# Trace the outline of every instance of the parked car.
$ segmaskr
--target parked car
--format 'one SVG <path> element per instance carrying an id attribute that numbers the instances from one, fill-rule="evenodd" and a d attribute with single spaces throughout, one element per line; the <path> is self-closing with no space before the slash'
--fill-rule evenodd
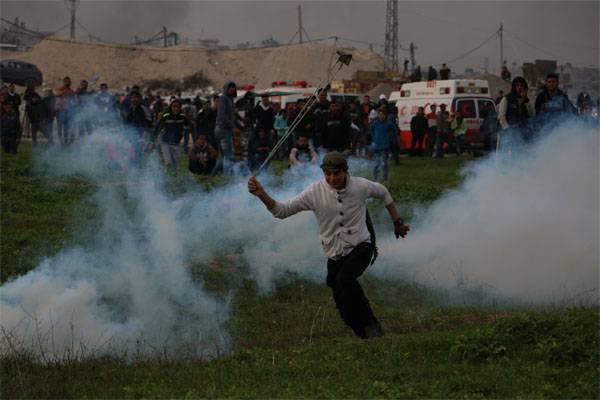
<path id="1" fill-rule="evenodd" d="M 21 61 L 13 60 L 0 60 L 0 81 L 7 83 L 12 83 L 16 85 L 27 86 L 31 84 L 34 86 L 40 86 L 43 81 L 43 77 L 41 71 L 33 64 Z"/>

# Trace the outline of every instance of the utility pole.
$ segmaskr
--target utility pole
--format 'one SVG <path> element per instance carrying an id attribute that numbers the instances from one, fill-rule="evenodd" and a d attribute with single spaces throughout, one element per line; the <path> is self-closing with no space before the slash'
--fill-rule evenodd
<path id="1" fill-rule="evenodd" d="M 500 46 L 500 74 L 502 74 L 502 69 L 504 65 L 503 48 L 503 25 L 501 22 L 499 30 Z"/>
<path id="2" fill-rule="evenodd" d="M 68 8 L 70 12 L 70 38 L 71 40 L 75 40 L 75 36 L 76 12 L 77 9 L 79 4 L 79 0 L 67 0 L 69 4 Z"/>
<path id="3" fill-rule="evenodd" d="M 302 22 L 301 5 L 298 5 L 298 28 L 299 40 L 299 44 L 301 44 L 303 43 L 303 39 L 302 32 L 303 31 Z"/>
<path id="4" fill-rule="evenodd" d="M 386 17 L 385 39 L 384 48 L 384 69 L 387 71 L 391 71 L 398 72 L 399 68 L 398 63 L 398 0 L 387 0 Z"/>
<path id="5" fill-rule="evenodd" d="M 416 61 L 415 54 L 416 46 L 411 41 L 409 48 L 410 54 L 411 68 L 413 73 L 416 67 Z"/>
<path id="6" fill-rule="evenodd" d="M 165 48 L 168 46 L 167 39 L 167 29 L 164 25 L 162 30 L 163 36 L 163 44 Z"/>

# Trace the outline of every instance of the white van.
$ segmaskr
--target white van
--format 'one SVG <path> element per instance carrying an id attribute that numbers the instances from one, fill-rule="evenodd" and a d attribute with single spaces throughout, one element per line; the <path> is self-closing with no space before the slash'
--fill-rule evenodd
<path id="1" fill-rule="evenodd" d="M 465 148 L 474 150 L 483 149 L 485 145 L 485 140 L 480 133 L 480 127 L 486 112 L 495 110 L 495 104 L 490 96 L 488 82 L 484 80 L 453 79 L 455 80 L 440 80 L 406 83 L 402 85 L 400 91 L 395 91 L 390 94 L 389 101 L 396 104 L 398 112 L 398 119 L 400 131 L 399 140 L 400 148 L 404 150 L 410 149 L 412 136 L 410 128 L 411 119 L 417 112 L 419 107 L 425 107 L 425 115 L 430 112 L 430 105 L 435 104 L 438 112 L 440 104 L 445 104 L 452 117 L 458 111 L 465 118 L 468 128 L 465 138 Z"/>

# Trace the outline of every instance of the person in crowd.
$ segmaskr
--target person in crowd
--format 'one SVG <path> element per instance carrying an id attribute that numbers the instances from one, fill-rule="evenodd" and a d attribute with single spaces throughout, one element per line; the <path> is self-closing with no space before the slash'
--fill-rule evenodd
<path id="1" fill-rule="evenodd" d="M 286 132 L 288 128 L 288 112 L 286 108 L 278 110 L 274 120 L 273 131 L 274 129 L 273 142 L 276 143 L 283 137 Z M 290 136 L 286 141 L 286 143 L 282 144 L 278 151 L 281 160 L 282 159 L 281 154 L 283 154 L 292 146 L 295 141 L 294 138 L 298 131 L 297 127 L 295 134 Z"/>
<path id="2" fill-rule="evenodd" d="M 246 121 L 247 123 L 241 128 L 234 128 L 232 136 L 232 157 L 231 174 L 245 176 L 250 174 L 250 164 L 252 160 L 250 152 L 251 151 L 250 144 L 252 137 L 254 134 L 254 129 L 250 121 Z"/>
<path id="3" fill-rule="evenodd" d="M 483 139 L 484 147 L 485 151 L 490 151 L 492 144 L 492 139 L 496 138 L 496 136 L 498 129 L 498 119 L 496 109 L 496 107 L 488 102 L 481 102 L 479 108 L 479 113 L 482 120 L 480 127 L 480 134 Z"/>
<path id="4" fill-rule="evenodd" d="M 181 149 L 179 145 L 183 137 L 185 130 L 190 128 L 190 122 L 182 111 L 182 105 L 180 100 L 175 99 L 171 103 L 168 111 L 164 113 L 155 128 L 155 134 L 161 135 L 161 150 L 167 167 L 177 170 L 179 164 Z"/>
<path id="5" fill-rule="evenodd" d="M 42 122 L 42 130 L 44 135 L 47 139 L 49 145 L 53 144 L 53 133 L 54 122 L 56 118 L 55 103 L 55 97 L 52 89 L 47 89 L 45 96 L 42 100 L 42 113 L 43 117 Z"/>
<path id="6" fill-rule="evenodd" d="M 328 117 L 331 107 L 329 100 L 327 99 L 328 93 L 326 88 L 321 88 L 318 92 L 318 100 L 313 107 L 313 116 L 315 127 L 313 139 L 313 144 L 316 149 L 318 149 L 324 145 L 324 137 L 326 134 L 327 129 Z"/>
<path id="7" fill-rule="evenodd" d="M 184 139 L 183 144 L 184 150 L 186 154 L 190 151 L 189 150 L 190 135 L 192 139 L 192 145 L 195 141 L 196 135 L 196 121 L 197 111 L 194 104 L 191 102 L 187 102 L 182 106 L 182 111 L 188 120 L 190 124 L 189 128 L 184 131 Z"/>
<path id="8" fill-rule="evenodd" d="M 253 115 L 255 119 L 255 124 L 260 126 L 264 128 L 267 134 L 272 136 L 274 133 L 273 129 L 275 116 L 276 115 L 272 105 L 269 99 L 269 97 L 266 93 L 261 95 L 261 101 L 256 106 L 253 111 Z"/>
<path id="9" fill-rule="evenodd" d="M 216 149 L 208 143 L 206 135 L 199 133 L 188 154 L 189 160 L 188 167 L 191 173 L 199 175 L 211 175 L 215 167 L 218 155 L 218 153 Z"/>
<path id="10" fill-rule="evenodd" d="M 511 73 L 506 65 L 507 64 L 503 65 L 501 72 L 501 79 L 507 82 L 510 82 L 511 80 Z"/>
<path id="11" fill-rule="evenodd" d="M 131 92 L 130 101 L 130 106 L 126 113 L 125 124 L 131 128 L 129 139 L 135 152 L 135 158 L 136 162 L 140 163 L 143 150 L 144 150 L 151 141 L 152 122 L 150 110 L 143 103 L 143 99 L 141 93 L 135 92 Z"/>
<path id="12" fill-rule="evenodd" d="M 364 149 L 369 145 L 371 141 L 371 137 L 369 116 L 372 110 L 375 108 L 373 103 L 372 103 L 369 95 L 365 95 L 362 102 L 360 106 L 361 116 L 361 121 L 362 123 L 361 128 L 363 132 L 364 145 Z M 365 152 L 363 149 L 363 154 L 360 155 L 365 157 Z"/>
<path id="13" fill-rule="evenodd" d="M 26 84 L 26 88 L 23 94 L 22 99 L 25 103 L 26 105 L 30 102 L 33 95 L 37 93 L 35 89 L 35 83 L 32 81 L 28 81 Z"/>
<path id="14" fill-rule="evenodd" d="M 420 82 L 422 79 L 422 74 L 421 67 L 422 66 L 418 65 L 415 70 L 411 76 L 411 82 Z"/>
<path id="15" fill-rule="evenodd" d="M 161 118 L 163 113 L 168 109 L 168 106 L 160 94 L 158 92 L 151 104 L 150 108 L 153 118 L 153 122 L 157 123 L 160 118 Z"/>
<path id="16" fill-rule="evenodd" d="M 375 180 L 378 180 L 379 171 L 383 170 L 383 177 L 384 181 L 388 181 L 389 171 L 389 165 L 388 160 L 391 146 L 391 142 L 395 139 L 396 133 L 396 128 L 387 117 L 388 109 L 382 106 L 378 110 L 378 119 L 372 122 L 370 128 L 371 128 L 372 138 L 371 149 L 375 163 L 373 174 Z"/>
<path id="17" fill-rule="evenodd" d="M 130 88 L 126 87 L 125 91 L 125 95 L 122 99 L 120 103 L 122 117 L 125 119 L 126 114 L 129 109 L 131 105 L 131 94 L 134 93 L 142 93 L 141 89 L 140 89 L 139 85 L 134 85 Z"/>
<path id="18" fill-rule="evenodd" d="M 6 85 L 2 85 L 1 87 L 0 85 L 0 114 L 2 113 L 2 109 L 1 106 L 6 102 L 7 102 L 8 91 L 8 87 Z"/>
<path id="19" fill-rule="evenodd" d="M 440 80 L 446 80 L 450 79 L 450 75 L 451 71 L 449 67 L 444 63 L 443 62 L 442 67 L 439 72 L 440 76 Z"/>
<path id="20" fill-rule="evenodd" d="M 583 121 L 586 126 L 597 130 L 599 125 L 599 118 L 597 114 L 594 118 L 593 111 L 593 104 L 590 100 L 589 102 L 584 103 L 582 112 L 581 117 Z"/>
<path id="21" fill-rule="evenodd" d="M 308 110 L 304 114 L 300 121 L 299 120 L 294 131 L 294 142 L 288 142 L 290 151 L 294 143 L 296 138 L 300 135 L 304 135 L 309 138 L 309 142 L 313 143 L 315 128 L 315 117 L 313 113 Z M 295 107 L 288 114 L 287 122 L 289 127 L 298 116 L 306 106 L 306 99 L 301 98 L 296 101 Z"/>
<path id="22" fill-rule="evenodd" d="M 57 89 L 55 100 L 55 108 L 57 115 L 57 130 L 58 138 L 64 146 L 72 143 L 74 139 L 72 136 L 72 113 L 75 102 L 74 101 L 74 92 L 71 88 L 71 80 L 68 76 L 63 79 L 63 85 Z"/>
<path id="23" fill-rule="evenodd" d="M 444 158 L 444 144 L 448 142 L 448 138 L 450 133 L 450 117 L 449 113 L 446 109 L 446 104 L 442 103 L 440 106 L 440 110 L 437 114 L 436 121 L 436 130 L 435 153 L 435 158 Z"/>
<path id="24" fill-rule="evenodd" d="M 586 88 L 584 86 L 582 90 L 578 95 L 576 101 L 579 114 L 583 114 L 584 108 L 588 103 L 592 105 L 592 100 L 590 95 Z"/>
<path id="25" fill-rule="evenodd" d="M 94 101 L 96 108 L 96 120 L 99 125 L 103 127 L 107 126 L 116 121 L 113 120 L 116 118 L 116 102 L 115 98 L 109 91 L 107 83 L 101 83 L 99 92 L 95 95 Z"/>
<path id="26" fill-rule="evenodd" d="M 518 131 L 521 137 L 526 143 L 533 139 L 533 133 L 531 126 L 530 119 L 536 116 L 536 112 L 535 107 L 528 97 L 528 85 L 526 81 L 523 77 L 518 76 L 513 79 L 511 86 L 511 90 L 501 101 L 498 106 L 498 120 L 503 131 L 513 130 Z"/>
<path id="27" fill-rule="evenodd" d="M 92 134 L 92 118 L 95 111 L 90 108 L 94 95 L 93 91 L 88 90 L 88 80 L 82 80 L 79 87 L 76 91 L 75 96 L 76 101 L 75 110 L 75 117 L 78 123 L 79 137 L 81 139 L 87 135 L 88 136 Z"/>
<path id="28" fill-rule="evenodd" d="M 315 150 L 310 146 L 309 142 L 309 138 L 304 134 L 300 134 L 297 139 L 296 144 L 292 148 L 289 155 L 290 167 L 295 168 L 310 164 L 317 164 L 318 156 Z"/>
<path id="29" fill-rule="evenodd" d="M 501 101 L 502 100 L 504 96 L 504 92 L 503 90 L 499 90 L 498 93 L 498 95 L 495 100 L 495 105 L 498 106 Z"/>
<path id="30" fill-rule="evenodd" d="M 433 155 L 435 143 L 437 135 L 437 107 L 435 103 L 430 105 L 430 112 L 426 116 L 428 123 L 427 137 L 426 144 L 426 155 L 429 156 Z"/>
<path id="31" fill-rule="evenodd" d="M 450 126 L 454 139 L 455 146 L 457 155 L 461 155 L 464 149 L 464 140 L 467 130 L 467 124 L 465 119 L 459 111 L 452 120 Z"/>
<path id="32" fill-rule="evenodd" d="M 544 87 L 541 93 L 537 97 L 535 103 L 535 110 L 538 122 L 542 124 L 546 124 L 549 122 L 568 115 L 577 115 L 577 111 L 565 93 L 559 89 L 559 79 L 558 74 L 552 73 L 547 75 Z"/>
<path id="33" fill-rule="evenodd" d="M 273 147 L 273 136 L 267 132 L 267 129 L 259 124 L 258 123 L 251 138 L 249 145 L 250 166 L 251 170 L 257 170 L 267 158 Z"/>
<path id="34" fill-rule="evenodd" d="M 343 111 L 341 101 L 330 102 L 330 110 L 325 116 L 325 124 L 324 131 L 321 137 L 323 146 L 327 151 L 335 151 L 344 152 L 350 150 L 351 144 L 350 121 Z"/>
<path id="35" fill-rule="evenodd" d="M 358 337 L 365 339 L 383 336 L 383 329 L 374 314 L 367 298 L 357 280 L 374 260 L 373 256 L 376 252 L 375 234 L 366 206 L 366 199 L 371 198 L 378 198 L 382 200 L 391 217 L 396 238 L 405 237 L 410 229 L 399 216 L 393 200 L 387 189 L 382 185 L 364 178 L 351 176 L 345 157 L 340 152 L 331 152 L 326 155 L 321 166 L 325 178 L 312 184 L 296 197 L 283 203 L 275 200 L 268 194 L 260 182 L 253 176 L 248 179 L 248 191 L 257 197 L 276 218 L 284 219 L 302 211 L 314 211 L 320 228 L 320 236 L 324 251 L 327 257 L 327 285 L 332 289 L 334 301 L 342 318 Z"/>
<path id="36" fill-rule="evenodd" d="M 1 144 L 5 152 L 9 154 L 17 154 L 18 146 L 20 144 L 22 133 L 22 128 L 20 119 L 15 110 L 14 102 L 6 101 L 2 105 L 2 114 L 0 117 L 0 138 Z"/>
<path id="37" fill-rule="evenodd" d="M 424 151 L 423 146 L 423 142 L 428 129 L 428 120 L 425 115 L 424 107 L 419 107 L 416 115 L 412 117 L 410 127 L 411 125 L 411 135 L 412 133 L 410 155 L 413 156 L 422 156 Z"/>
<path id="38" fill-rule="evenodd" d="M 19 118 L 20 115 L 20 107 L 22 103 L 21 98 L 21 96 L 16 92 L 15 85 L 11 82 L 8 86 L 8 90 L 7 95 L 5 101 L 10 103 L 14 105 L 13 106 L 14 111 Z"/>
<path id="39" fill-rule="evenodd" d="M 234 100 L 237 96 L 237 87 L 234 81 L 227 81 L 223 87 L 223 93 L 219 96 L 218 101 L 216 122 L 215 131 L 215 137 L 218 142 L 221 156 L 220 160 L 222 164 L 222 169 L 224 174 L 228 175 L 232 174 L 232 145 L 233 130 L 236 126 L 236 116 Z"/>
<path id="40" fill-rule="evenodd" d="M 365 145 L 364 134 L 364 130 L 362 124 L 362 114 L 360 110 L 359 105 L 356 101 L 351 101 L 348 105 L 348 110 L 346 111 L 347 117 L 350 121 L 351 135 L 351 144 L 352 154 L 359 156 L 364 150 Z"/>
<path id="41" fill-rule="evenodd" d="M 37 133 L 40 132 L 45 136 L 43 128 L 43 121 L 44 115 L 42 101 L 41 97 L 37 93 L 33 93 L 28 101 L 26 105 L 25 112 L 30 123 L 31 137 L 33 146 L 37 146 Z"/>
<path id="42" fill-rule="evenodd" d="M 215 103 L 210 99 L 202 104 L 197 115 L 196 120 L 196 135 L 204 135 L 207 141 L 212 147 L 216 148 L 218 147 L 217 143 L 215 139 L 215 129 L 217 113 Z"/>
<path id="43" fill-rule="evenodd" d="M 380 96 L 380 102 L 378 108 L 386 108 L 386 118 L 395 129 L 391 139 L 390 146 L 390 151 L 395 165 L 400 165 L 399 161 L 400 147 L 398 140 L 398 135 L 399 131 L 398 126 L 398 114 L 397 109 L 394 104 L 388 102 L 384 95 L 382 95 L 383 97 Z"/>
<path id="44" fill-rule="evenodd" d="M 432 66 L 430 65 L 428 69 L 428 73 L 427 80 L 430 81 L 437 80 L 438 76 L 437 70 Z"/>

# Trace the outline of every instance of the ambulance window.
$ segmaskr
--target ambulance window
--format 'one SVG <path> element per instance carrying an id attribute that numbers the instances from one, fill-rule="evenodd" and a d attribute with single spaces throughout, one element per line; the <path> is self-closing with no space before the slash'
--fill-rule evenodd
<path id="1" fill-rule="evenodd" d="M 458 100 L 457 103 L 456 111 L 461 113 L 461 115 L 465 118 L 476 118 L 475 100 Z"/>
<path id="2" fill-rule="evenodd" d="M 496 113 L 495 105 L 492 101 L 488 100 L 478 100 L 479 118 L 485 118 L 491 113 L 495 115 Z"/>

